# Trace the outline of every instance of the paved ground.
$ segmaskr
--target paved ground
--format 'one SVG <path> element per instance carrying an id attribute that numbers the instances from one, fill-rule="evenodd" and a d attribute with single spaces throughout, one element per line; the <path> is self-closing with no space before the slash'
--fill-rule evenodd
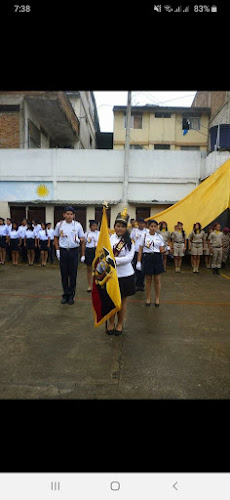
<path id="1" fill-rule="evenodd" d="M 104 327 L 94 328 L 91 300 L 87 293 L 86 270 L 83 264 L 79 263 L 78 288 L 74 306 L 61 305 L 60 300 L 62 292 L 58 264 L 44 268 L 37 266 L 31 267 L 21 263 L 17 268 L 8 263 L 0 269 L 0 399 L 7 399 L 156 399 L 189 399 L 230 398 L 230 269 L 223 270 L 221 276 L 214 276 L 211 271 L 202 268 L 200 274 L 192 274 L 190 266 L 184 266 L 183 273 L 175 274 L 171 266 L 162 277 L 161 307 L 145 308 L 145 294 L 141 291 L 129 299 L 128 312 L 123 336 L 111 337 L 105 334 Z"/>

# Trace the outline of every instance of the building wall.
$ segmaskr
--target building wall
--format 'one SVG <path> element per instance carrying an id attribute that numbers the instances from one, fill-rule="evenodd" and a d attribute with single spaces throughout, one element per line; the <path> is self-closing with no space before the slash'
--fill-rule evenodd
<path id="1" fill-rule="evenodd" d="M 0 114 L 0 148 L 20 148 L 20 112 L 4 112 Z"/>
<path id="2" fill-rule="evenodd" d="M 143 149 L 154 150 L 154 144 L 169 144 L 171 150 L 180 150 L 182 146 L 199 146 L 201 151 L 207 151 L 208 147 L 208 133 L 209 119 L 208 115 L 201 114 L 201 124 L 200 131 L 190 130 L 187 134 L 183 136 L 182 123 L 182 114 L 178 113 L 172 113 L 170 118 L 156 118 L 154 113 L 147 112 L 142 114 L 142 129 L 130 129 L 130 145 L 135 144 L 139 144 L 143 146 Z M 114 149 L 124 149 L 126 129 L 124 127 L 124 111 L 119 111 L 114 113 Z"/>
<path id="3" fill-rule="evenodd" d="M 192 104 L 192 107 L 210 107 L 211 109 L 211 114 L 210 119 L 214 118 L 213 117 L 217 112 L 219 108 L 223 105 L 226 98 L 229 92 L 227 91 L 198 91 L 195 96 L 194 100 Z"/>

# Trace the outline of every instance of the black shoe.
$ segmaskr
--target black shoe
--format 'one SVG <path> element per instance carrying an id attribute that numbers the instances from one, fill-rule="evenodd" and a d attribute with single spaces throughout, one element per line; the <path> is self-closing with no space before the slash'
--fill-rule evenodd
<path id="1" fill-rule="evenodd" d="M 114 329 L 111 330 L 107 329 L 106 332 L 108 335 L 113 335 L 114 333 Z"/>
<path id="2" fill-rule="evenodd" d="M 161 305 L 156 303 L 155 302 L 155 307 L 159 307 Z"/>
<path id="3" fill-rule="evenodd" d="M 119 331 L 116 329 L 114 329 L 114 333 L 117 337 L 118 336 L 124 332 L 122 331 L 123 330 Z"/>
<path id="4" fill-rule="evenodd" d="M 217 274 L 216 269 L 217 268 L 213 268 L 213 274 Z"/>
<path id="5" fill-rule="evenodd" d="M 63 297 L 61 300 L 61 304 L 66 304 L 68 302 L 69 298 L 67 297 Z"/>
<path id="6" fill-rule="evenodd" d="M 149 307 L 151 304 L 152 303 L 147 303 L 146 301 L 145 305 Z"/>
<path id="7" fill-rule="evenodd" d="M 68 305 L 73 305 L 74 304 L 74 300 L 71 296 L 68 301 Z"/>

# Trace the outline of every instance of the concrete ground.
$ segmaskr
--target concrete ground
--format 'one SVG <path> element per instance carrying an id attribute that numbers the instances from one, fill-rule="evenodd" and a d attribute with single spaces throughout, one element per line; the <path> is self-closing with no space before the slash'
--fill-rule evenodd
<path id="1" fill-rule="evenodd" d="M 202 266 L 200 274 L 193 274 L 188 264 L 184 264 L 182 274 L 175 274 L 171 263 L 162 278 L 161 304 L 159 308 L 145 306 L 145 293 L 137 292 L 135 296 L 129 298 L 124 334 L 118 337 L 108 336 L 103 326 L 95 329 L 90 295 L 86 293 L 86 267 L 79 262 L 76 299 L 74 306 L 59 304 L 62 292 L 58 263 L 42 268 L 38 265 L 31 267 L 21 263 L 17 268 L 8 262 L 0 270 L 0 399 L 7 399 L 210 399 L 230 398 L 230 265 L 217 276 Z M 154 302 L 154 290 L 151 298 Z"/>

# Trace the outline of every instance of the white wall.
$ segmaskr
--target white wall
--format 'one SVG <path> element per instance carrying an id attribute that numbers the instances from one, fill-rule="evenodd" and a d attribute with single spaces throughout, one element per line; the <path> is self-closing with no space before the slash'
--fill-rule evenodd
<path id="1" fill-rule="evenodd" d="M 120 203 L 122 196 L 122 192 L 124 157 L 124 151 L 114 150 L 81 150 L 59 149 L 1 149 L 0 154 L 0 181 L 8 183 L 14 181 L 11 186 L 13 190 L 15 185 L 15 197 L 21 185 L 25 192 L 25 183 L 29 180 L 26 200 L 33 201 L 32 190 L 37 187 L 34 183 L 47 185 L 49 189 L 49 195 L 46 199 L 57 201 L 89 201 L 100 202 L 105 199 Z M 186 195 L 199 184 L 199 180 L 206 177 L 222 164 L 230 157 L 230 153 L 212 153 L 205 158 L 205 154 L 198 151 L 155 151 L 131 150 L 129 158 L 129 184 L 128 199 L 133 202 L 140 201 L 148 203 L 155 199 L 159 202 L 176 201 Z M 2 183 L 2 192 L 7 193 Z M 8 200 L 4 196 L 4 201 Z"/>

